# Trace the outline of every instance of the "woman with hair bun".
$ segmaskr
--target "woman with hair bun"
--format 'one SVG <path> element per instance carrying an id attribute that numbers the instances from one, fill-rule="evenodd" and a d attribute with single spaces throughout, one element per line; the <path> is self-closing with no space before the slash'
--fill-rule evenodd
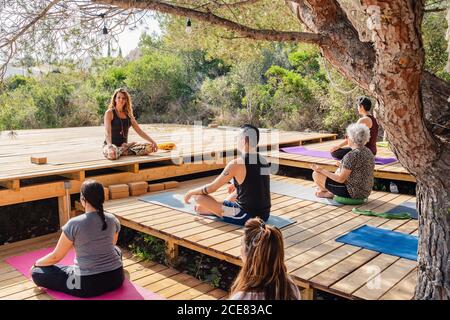
<path id="1" fill-rule="evenodd" d="M 241 256 L 244 263 L 231 289 L 230 300 L 300 300 L 300 291 L 289 276 L 284 261 L 284 244 L 282 234 L 278 228 L 267 225 L 261 218 L 251 218 L 245 224 L 245 228 L 244 235 L 242 239 Z"/>
<path id="2" fill-rule="evenodd" d="M 81 187 L 80 200 L 85 209 L 85 213 L 69 220 L 62 228 L 62 233 L 56 247 L 52 252 L 36 261 L 31 270 L 31 276 L 37 286 L 84 298 L 96 296 L 115 290 L 121 287 L 124 280 L 124 275 L 121 251 L 116 245 L 120 228 L 120 223 L 114 215 L 104 212 L 103 208 L 104 198 L 104 189 L 101 183 L 90 180 L 83 183 Z M 57 265 L 67 254 L 74 247 L 76 254 L 74 265 L 64 266 Z"/>

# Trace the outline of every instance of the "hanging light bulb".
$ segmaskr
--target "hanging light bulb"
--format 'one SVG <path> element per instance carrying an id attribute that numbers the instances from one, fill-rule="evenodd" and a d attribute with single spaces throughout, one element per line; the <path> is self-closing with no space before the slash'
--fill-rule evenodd
<path id="1" fill-rule="evenodd" d="M 104 13 L 98 15 L 102 18 L 103 22 L 102 34 L 106 36 L 108 34 L 108 30 L 106 26 L 105 15 Z"/>
<path id="2" fill-rule="evenodd" d="M 190 34 L 192 31 L 192 24 L 190 18 L 188 18 L 186 25 L 186 30 L 185 28 L 186 33 Z"/>

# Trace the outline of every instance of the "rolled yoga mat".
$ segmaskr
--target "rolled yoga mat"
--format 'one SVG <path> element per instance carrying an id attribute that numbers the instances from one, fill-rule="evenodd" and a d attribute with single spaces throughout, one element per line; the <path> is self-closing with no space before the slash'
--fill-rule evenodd
<path id="1" fill-rule="evenodd" d="M 173 192 L 167 192 L 146 196 L 139 198 L 139 200 L 150 203 L 159 205 L 177 210 L 194 215 L 205 218 L 223 222 L 227 223 L 220 218 L 213 214 L 209 215 L 201 215 L 197 214 L 194 208 L 194 202 L 192 199 L 190 204 L 186 204 L 184 201 L 184 194 L 178 191 Z M 277 216 L 271 215 L 266 223 L 270 225 L 277 227 L 281 229 L 296 222 L 290 219 Z"/>
<path id="2" fill-rule="evenodd" d="M 330 152 L 317 150 L 308 149 L 302 146 L 297 146 L 295 147 L 291 147 L 281 148 L 280 150 L 287 153 L 299 155 L 309 156 L 328 159 L 334 160 L 338 160 L 334 158 L 333 157 Z M 397 159 L 395 158 L 389 158 L 377 157 L 376 155 L 375 160 L 375 164 L 382 165 L 389 164 L 397 161 Z"/>
<path id="3" fill-rule="evenodd" d="M 81 298 L 73 296 L 60 292 L 46 289 L 47 294 L 58 300 L 164 300 L 164 298 L 139 286 L 132 283 L 129 279 L 125 278 L 122 287 L 118 289 L 96 297 L 86 298 Z M 9 258 L 5 261 L 25 276 L 27 278 L 31 280 L 30 269 L 36 261 L 51 252 L 54 248 L 46 248 L 26 253 L 22 255 Z M 72 265 L 75 257 L 75 252 L 72 248 L 59 264 L 62 265 Z"/>
<path id="4" fill-rule="evenodd" d="M 412 235 L 375 227 L 364 225 L 336 239 L 337 242 L 348 244 L 399 257 L 412 260 L 417 261 L 418 237 Z"/>

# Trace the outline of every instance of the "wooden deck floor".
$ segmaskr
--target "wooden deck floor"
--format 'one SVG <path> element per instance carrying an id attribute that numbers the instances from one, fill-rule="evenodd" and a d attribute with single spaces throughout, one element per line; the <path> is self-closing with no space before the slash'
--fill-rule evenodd
<path id="1" fill-rule="evenodd" d="M 173 142 L 177 144 L 177 149 L 171 152 L 159 152 L 152 155 L 139 157 L 123 157 L 119 160 L 111 161 L 104 158 L 102 154 L 102 148 L 104 137 L 104 127 L 65 128 L 61 129 L 23 130 L 17 131 L 17 138 L 11 139 L 4 134 L 0 138 L 0 185 L 6 188 L 19 190 L 20 186 L 20 180 L 53 175 L 63 175 L 76 180 L 83 180 L 86 171 L 107 168 L 115 168 L 122 167 L 122 170 L 138 172 L 140 163 L 158 162 L 183 158 L 201 155 L 207 155 L 212 158 L 227 152 L 234 151 L 236 147 L 235 137 L 239 131 L 233 129 L 201 128 L 192 126 L 172 125 L 142 125 L 143 129 L 158 143 Z M 308 141 L 319 141 L 335 138 L 336 134 L 310 133 L 292 132 L 269 130 L 262 130 L 260 146 L 264 147 L 278 144 L 282 145 L 297 144 Z M 37 165 L 30 162 L 30 156 L 42 156 L 47 157 L 47 165 Z M 144 142 L 131 129 L 129 141 Z"/>
<path id="2" fill-rule="evenodd" d="M 329 170 L 336 170 L 336 161 L 322 158 L 299 155 L 294 155 L 277 150 L 273 150 L 263 153 L 269 160 L 273 162 L 277 161 L 279 164 L 289 166 L 309 169 L 312 163 L 319 164 Z M 398 161 L 393 163 L 385 165 L 375 165 L 374 176 L 379 178 L 390 179 L 394 180 L 415 182 L 415 179 Z M 306 148 L 310 149 L 324 151 L 328 151 L 333 146 L 339 144 L 343 140 L 335 140 L 333 141 L 327 141 L 318 143 L 308 144 Z M 386 157 L 394 157 L 394 155 L 388 148 L 378 147 L 377 156 Z"/>
<path id="3" fill-rule="evenodd" d="M 166 299 L 201 300 L 222 299 L 227 298 L 227 293 L 180 271 L 149 261 L 143 261 L 134 257 L 128 252 L 124 251 L 124 266 L 127 277 L 140 286 L 158 294 Z M 51 300 L 53 298 L 36 287 L 32 281 L 26 278 L 12 267 L 4 262 L 8 257 L 22 254 L 26 252 L 55 245 L 57 240 L 58 234 L 52 234 L 47 236 L 32 239 L 0 247 L 0 300 Z"/>
<path id="4" fill-rule="evenodd" d="M 352 206 L 336 207 L 272 193 L 272 214 L 292 218 L 298 222 L 282 230 L 285 242 L 286 256 L 286 263 L 289 271 L 299 286 L 307 288 L 319 289 L 352 299 L 412 299 L 416 280 L 417 263 L 412 261 L 336 242 L 336 238 L 362 225 L 368 225 L 417 235 L 418 220 L 388 220 L 376 217 L 360 216 L 351 212 Z M 241 237 L 244 232 L 242 228 L 216 221 L 205 219 L 168 208 L 140 201 L 134 197 L 110 201 L 105 205 L 105 210 L 116 215 L 123 225 L 168 241 L 241 266 L 240 251 Z M 360 207 L 377 211 L 387 210 L 405 201 L 414 199 L 407 195 L 373 192 L 368 202 Z M 213 178 L 205 178 L 181 183 L 179 191 L 200 185 Z M 313 182 L 277 176 L 271 178 L 310 187 Z M 224 198 L 227 191 L 223 188 L 214 194 L 218 198 Z"/>

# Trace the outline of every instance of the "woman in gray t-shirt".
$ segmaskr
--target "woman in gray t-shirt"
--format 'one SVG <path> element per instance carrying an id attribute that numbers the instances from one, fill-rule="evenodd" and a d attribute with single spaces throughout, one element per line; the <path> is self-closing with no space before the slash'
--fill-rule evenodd
<path id="1" fill-rule="evenodd" d="M 335 195 L 355 199 L 364 199 L 369 196 L 373 187 L 374 155 L 365 145 L 370 138 L 370 132 L 366 125 L 360 124 L 352 124 L 347 129 L 347 133 L 349 144 L 352 150 L 346 154 L 342 160 L 338 169 L 335 173 L 330 172 L 314 164 L 312 167 L 313 171 L 313 178 L 319 190 L 315 193 L 317 197 L 331 198 Z"/>
<path id="2" fill-rule="evenodd" d="M 54 251 L 42 258 L 36 261 L 31 271 L 32 279 L 38 286 L 62 292 L 79 297 L 93 297 L 117 289 L 122 286 L 124 275 L 120 249 L 116 247 L 120 226 L 118 219 L 112 215 L 103 211 L 104 195 L 103 185 L 94 181 L 85 181 L 81 187 L 80 200 L 85 209 L 85 213 L 68 221 L 62 228 L 62 233 Z M 55 265 L 64 258 L 71 248 L 75 249 L 76 255 L 74 265 L 68 266 Z"/>

